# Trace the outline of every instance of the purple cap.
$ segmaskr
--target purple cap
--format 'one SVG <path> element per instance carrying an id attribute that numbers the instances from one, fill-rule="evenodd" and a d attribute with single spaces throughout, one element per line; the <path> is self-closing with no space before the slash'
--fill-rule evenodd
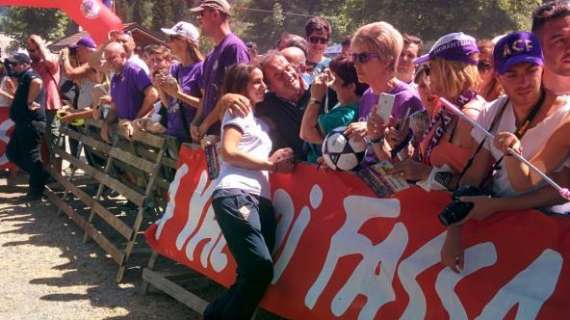
<path id="1" fill-rule="evenodd" d="M 479 53 L 475 38 L 472 37 L 461 32 L 457 33 L 450 33 L 438 39 L 427 54 L 421 56 L 414 60 L 414 64 L 421 64 L 433 59 L 440 58 L 445 60 L 458 61 L 470 64 L 476 64 L 479 62 L 471 56 L 473 53 Z"/>
<path id="2" fill-rule="evenodd" d="M 83 36 L 76 44 L 71 47 L 75 48 L 82 47 L 90 49 L 96 49 L 97 47 L 95 41 L 89 36 Z"/>
<path id="3" fill-rule="evenodd" d="M 537 65 L 543 65 L 544 61 L 543 54 L 538 38 L 531 32 L 511 32 L 499 40 L 495 46 L 493 54 L 495 67 L 499 74 L 504 74 L 513 65 L 521 63 L 529 63 Z"/>

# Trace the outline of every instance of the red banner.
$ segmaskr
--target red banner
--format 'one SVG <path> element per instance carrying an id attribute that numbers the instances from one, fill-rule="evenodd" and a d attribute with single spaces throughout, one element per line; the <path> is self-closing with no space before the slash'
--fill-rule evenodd
<path id="1" fill-rule="evenodd" d="M 113 13 L 111 9 L 106 6 L 99 0 L 63 0 L 59 1 L 49 0 L 0 0 L 0 6 L 13 5 L 23 7 L 50 8 L 62 10 L 75 22 L 84 28 L 97 43 L 100 44 L 106 41 L 109 32 L 113 30 L 122 30 L 121 20 Z"/>
<path id="2" fill-rule="evenodd" d="M 359 178 L 347 173 L 320 171 L 310 165 L 299 165 L 293 175 L 275 174 L 271 175 L 272 195 L 279 225 L 274 256 L 274 280 L 262 302 L 264 308 L 288 319 L 492 319 L 562 319 L 568 316 L 570 309 L 570 219 L 546 216 L 536 211 L 501 213 L 481 222 L 469 222 L 464 226 L 465 270 L 458 275 L 438 263 L 445 233 L 436 216 L 450 199 L 445 193 L 427 193 L 418 188 L 411 188 L 399 193 L 393 198 L 377 198 Z M 234 278 L 235 265 L 218 226 L 210 202 L 214 184 L 208 182 L 203 153 L 183 146 L 180 153 L 180 166 L 169 190 L 170 201 L 163 218 L 146 231 L 147 242 L 158 252 L 187 266 L 226 286 L 230 285 Z"/>
<path id="3" fill-rule="evenodd" d="M 9 117 L 9 107 L 0 107 L 0 170 L 3 170 L 11 167 L 11 166 L 6 155 L 6 148 L 8 143 L 10 139 L 10 136 L 12 132 L 14 127 L 14 123 Z"/>

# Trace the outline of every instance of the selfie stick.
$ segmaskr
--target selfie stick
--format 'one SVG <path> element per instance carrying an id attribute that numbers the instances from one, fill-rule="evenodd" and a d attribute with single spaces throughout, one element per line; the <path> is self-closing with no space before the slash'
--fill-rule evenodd
<path id="1" fill-rule="evenodd" d="M 530 162 L 521 155 L 514 150 L 509 147 L 508 152 L 514 157 L 525 164 L 543 178 L 546 183 L 547 183 L 557 190 L 564 199 L 570 200 L 570 190 L 562 187 Z M 494 139 L 496 137 L 477 122 L 473 120 L 468 117 L 456 106 L 444 98 L 439 97 L 441 102 L 442 102 L 446 109 L 461 117 L 462 119 L 466 121 L 474 127 L 478 128 L 482 132 L 490 139 Z"/>

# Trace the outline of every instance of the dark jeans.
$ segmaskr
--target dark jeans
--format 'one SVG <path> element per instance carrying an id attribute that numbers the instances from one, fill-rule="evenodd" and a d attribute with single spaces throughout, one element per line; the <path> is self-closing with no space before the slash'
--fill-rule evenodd
<path id="1" fill-rule="evenodd" d="M 43 193 L 49 175 L 45 169 L 41 160 L 41 155 L 40 151 L 42 138 L 44 134 L 46 123 L 39 121 L 33 121 L 30 123 L 17 123 L 11 138 L 8 144 L 6 152 L 8 159 L 29 174 L 29 193 L 35 195 Z"/>
<path id="2" fill-rule="evenodd" d="M 237 277 L 235 282 L 227 292 L 209 305 L 204 312 L 204 319 L 221 319 L 226 320 L 231 319 L 250 320 L 273 277 L 273 264 L 271 252 L 275 239 L 276 222 L 272 205 L 269 200 L 251 195 L 241 190 L 232 189 L 215 191 L 213 197 L 213 207 L 217 221 L 227 242 L 229 248 L 237 264 Z"/>

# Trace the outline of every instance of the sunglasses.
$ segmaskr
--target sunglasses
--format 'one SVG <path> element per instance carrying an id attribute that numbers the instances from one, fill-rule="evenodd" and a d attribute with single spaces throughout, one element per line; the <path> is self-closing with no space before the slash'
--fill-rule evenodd
<path id="1" fill-rule="evenodd" d="M 354 62 L 354 63 L 363 64 L 367 63 L 368 62 L 373 58 L 380 58 L 380 56 L 378 53 L 370 52 L 363 52 L 361 53 L 352 53 L 352 58 Z"/>
<path id="2" fill-rule="evenodd" d="M 328 39 L 328 38 L 321 37 L 315 36 L 310 36 L 309 38 L 309 42 L 311 42 L 313 44 L 319 44 L 317 43 L 323 44 L 327 44 L 329 40 Z"/>
<path id="3" fill-rule="evenodd" d="M 489 62 L 482 60 L 480 62 L 479 60 L 477 67 L 480 72 L 485 72 L 491 70 L 493 68 L 491 64 Z"/>
<path id="4" fill-rule="evenodd" d="M 175 35 L 171 35 L 168 37 L 169 41 L 180 40 L 184 40 L 181 36 Z"/>

